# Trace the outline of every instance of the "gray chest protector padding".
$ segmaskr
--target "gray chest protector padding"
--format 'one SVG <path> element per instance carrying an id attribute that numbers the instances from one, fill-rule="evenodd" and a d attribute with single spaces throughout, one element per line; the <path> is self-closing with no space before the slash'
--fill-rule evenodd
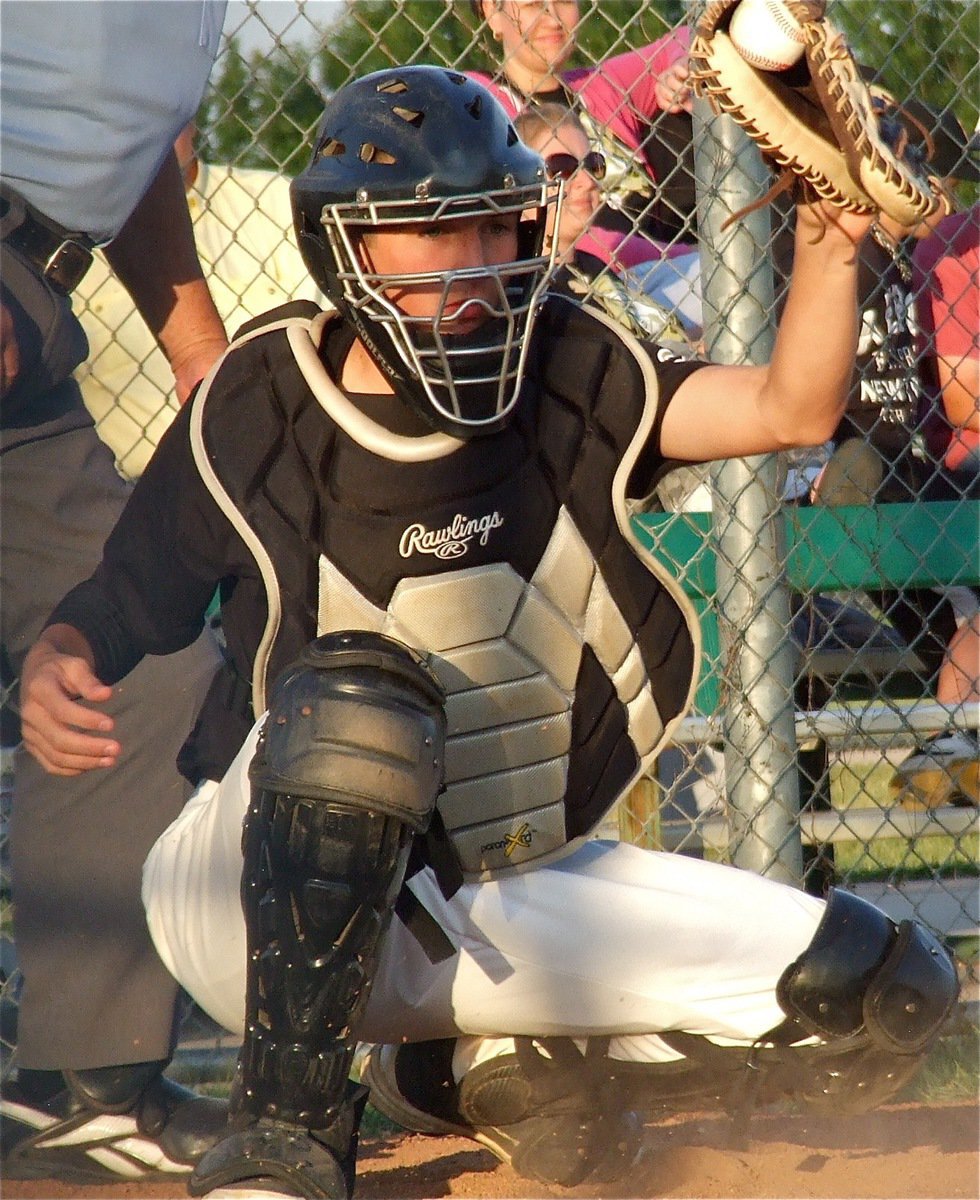
<path id="1" fill-rule="evenodd" d="M 784 973 L 777 986 L 777 1000 L 790 1019 L 803 1033 L 828 1038 L 848 1038 L 864 1030 L 875 1044 L 897 1054 L 918 1054 L 933 1040 L 951 1012 L 960 990 L 955 969 L 950 956 L 930 931 L 915 922 L 903 921 L 898 927 L 875 906 L 847 891 L 832 889 L 827 908 L 809 947 Z"/>
<path id="2" fill-rule="evenodd" d="M 412 644 L 426 655 L 447 696 L 446 784 L 437 806 L 465 871 L 477 873 L 534 860 L 567 844 L 565 799 L 573 737 L 573 712 L 586 646 L 597 661 L 624 713 L 628 735 L 643 763 L 651 761 L 664 727 L 638 647 L 600 572 L 568 513 L 562 509 L 546 552 L 532 580 L 522 579 L 509 564 L 497 564 L 425 578 L 401 580 L 386 610 L 375 608 L 353 590 L 331 563 L 322 559 L 320 630 L 369 627 Z"/>

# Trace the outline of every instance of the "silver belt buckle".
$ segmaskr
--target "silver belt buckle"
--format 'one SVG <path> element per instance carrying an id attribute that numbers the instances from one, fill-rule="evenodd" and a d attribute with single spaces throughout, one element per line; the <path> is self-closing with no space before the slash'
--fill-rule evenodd
<path id="1" fill-rule="evenodd" d="M 67 293 L 71 293 L 85 275 L 91 263 L 92 257 L 91 251 L 85 246 L 70 238 L 66 238 L 51 254 L 44 266 L 44 276 Z"/>

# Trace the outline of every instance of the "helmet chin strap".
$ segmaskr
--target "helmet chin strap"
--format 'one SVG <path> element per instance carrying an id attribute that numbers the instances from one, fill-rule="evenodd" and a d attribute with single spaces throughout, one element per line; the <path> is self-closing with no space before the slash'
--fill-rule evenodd
<path id="1" fill-rule="evenodd" d="M 385 363 L 378 353 L 372 353 L 366 342 L 361 324 L 352 322 L 349 327 L 352 338 L 352 343 L 341 367 L 340 385 L 345 391 L 378 394 L 394 391 L 396 381 L 385 368 Z"/>
<path id="2" fill-rule="evenodd" d="M 358 311 L 348 308 L 342 315 L 348 321 L 355 336 L 352 353 L 363 354 L 374 371 L 373 378 L 359 378 L 357 373 L 349 375 L 346 369 L 342 372 L 341 385 L 345 391 L 379 392 L 378 381 L 384 383 L 384 390 L 390 390 L 419 417 L 427 428 L 439 432 L 449 433 L 457 437 L 470 436 L 465 431 L 449 424 L 439 423 L 436 412 L 427 397 L 423 400 L 419 393 L 422 389 L 421 383 L 410 381 L 392 370 L 388 357 L 384 354 L 374 338 L 370 320 L 366 322 Z M 351 357 L 350 352 L 345 361 L 345 368 Z M 360 351 L 353 350 L 359 345 Z"/>

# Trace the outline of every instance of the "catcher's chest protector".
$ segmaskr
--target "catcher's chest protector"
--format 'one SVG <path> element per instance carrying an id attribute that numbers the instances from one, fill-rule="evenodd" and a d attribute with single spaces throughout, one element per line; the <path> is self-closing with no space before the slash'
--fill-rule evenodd
<path id="1" fill-rule="evenodd" d="M 372 630 L 398 639 L 423 652 L 447 694 L 446 788 L 437 804 L 465 874 L 482 877 L 557 855 L 586 835 L 657 752 L 690 700 L 695 652 L 694 616 L 675 583 L 652 574 L 650 560 L 639 561 L 628 533 L 619 463 L 634 454 L 649 427 L 657 396 L 623 339 L 562 302 L 540 332 L 549 345 L 533 391 L 511 428 L 420 462 L 404 462 L 364 449 L 313 396 L 323 385 L 305 359 L 306 378 L 290 364 L 277 374 L 274 390 L 289 425 L 310 435 L 298 443 L 276 429 L 255 453 L 255 474 L 246 463 L 221 463 L 221 427 L 241 405 L 215 391 L 205 423 L 210 463 L 267 560 L 266 588 L 286 586 L 268 671 L 274 671 L 284 631 L 299 630 L 300 640 L 344 629 Z M 292 481 L 287 494 L 269 495 L 267 484 L 276 478 Z M 300 579 L 308 581 L 301 605 L 293 600 Z M 250 489 L 239 481 L 260 477 L 266 485 Z M 317 493 L 313 507 L 298 480 Z"/>

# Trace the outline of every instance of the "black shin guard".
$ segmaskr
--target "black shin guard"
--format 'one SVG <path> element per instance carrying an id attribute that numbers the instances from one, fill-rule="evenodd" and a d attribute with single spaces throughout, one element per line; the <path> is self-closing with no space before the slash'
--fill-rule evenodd
<path id="1" fill-rule="evenodd" d="M 246 908 L 250 949 L 246 1034 L 241 1055 L 233 1109 L 247 1119 L 266 1116 L 314 1129 L 331 1125 L 342 1095 L 355 1042 L 351 1031 L 366 1001 L 380 940 L 404 867 L 409 828 L 393 817 L 367 812 L 346 812 L 338 805 L 262 791 L 253 803 L 245 831 Z"/>
<path id="2" fill-rule="evenodd" d="M 274 1177 L 302 1196 L 337 1198 L 352 1190 L 357 1127 L 367 1092 L 348 1083 L 358 1023 L 366 1005 L 380 947 L 405 870 L 412 835 L 427 826 L 441 781 L 444 722 L 441 692 L 419 658 L 403 646 L 379 635 L 352 633 L 318 638 L 277 684 L 251 772 L 254 793 L 245 826 L 242 892 L 249 946 L 245 1035 L 232 1096 L 233 1134 L 202 1161 L 191 1183 L 196 1195 L 227 1182 L 259 1177 Z"/>

